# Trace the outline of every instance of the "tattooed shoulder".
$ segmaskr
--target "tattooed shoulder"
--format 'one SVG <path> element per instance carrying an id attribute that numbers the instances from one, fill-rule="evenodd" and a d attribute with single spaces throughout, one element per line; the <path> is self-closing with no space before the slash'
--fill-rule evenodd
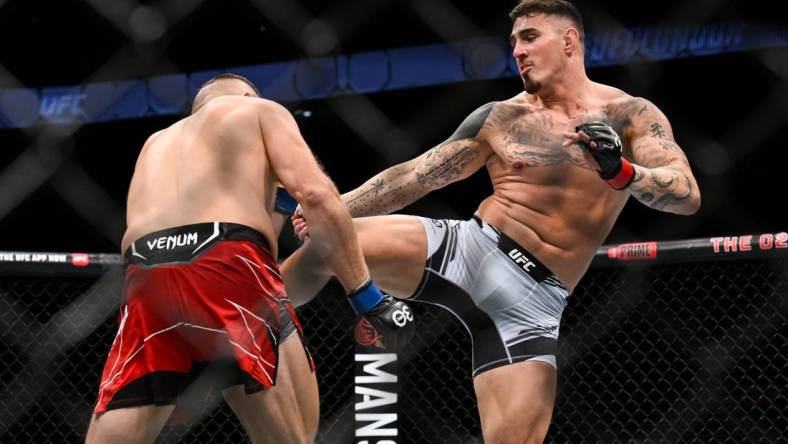
<path id="1" fill-rule="evenodd" d="M 440 145 L 445 145 L 452 142 L 465 139 L 472 139 L 476 137 L 486 123 L 488 117 L 494 106 L 498 102 L 490 102 L 478 108 L 474 111 L 464 120 L 453 134 L 445 141 Z"/>
<path id="2" fill-rule="evenodd" d="M 619 134 L 623 134 L 627 130 L 633 126 L 633 118 L 642 116 L 648 112 L 652 106 L 648 101 L 642 98 L 638 97 L 627 96 L 626 98 L 617 99 L 610 102 L 606 108 L 605 113 L 607 116 L 607 123 L 616 130 Z"/>

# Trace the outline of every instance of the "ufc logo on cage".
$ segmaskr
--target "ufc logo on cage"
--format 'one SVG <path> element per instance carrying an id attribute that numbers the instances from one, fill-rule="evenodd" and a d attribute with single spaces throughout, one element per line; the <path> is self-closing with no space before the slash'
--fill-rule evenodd
<path id="1" fill-rule="evenodd" d="M 391 319 L 397 327 L 404 327 L 409 322 L 413 322 L 413 316 L 408 306 L 403 306 L 402 308 L 397 310 L 393 311 L 391 315 Z"/>

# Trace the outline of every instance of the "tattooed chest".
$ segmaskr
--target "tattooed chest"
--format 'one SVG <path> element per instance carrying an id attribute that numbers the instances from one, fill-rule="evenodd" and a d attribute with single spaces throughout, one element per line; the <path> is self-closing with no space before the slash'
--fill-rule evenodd
<path id="1" fill-rule="evenodd" d="M 524 114 L 516 114 L 508 115 L 504 112 L 496 116 L 497 120 L 490 122 L 495 124 L 497 137 L 493 138 L 493 148 L 504 163 L 512 165 L 520 165 L 528 167 L 575 166 L 590 169 L 581 149 L 577 144 L 563 145 L 565 140 L 564 133 L 573 131 L 577 125 L 591 121 L 603 121 L 616 128 L 621 126 L 621 122 L 614 122 L 610 115 L 601 109 L 595 112 L 586 112 L 573 119 L 559 118 L 545 112 L 535 112 Z"/>
<path id="2" fill-rule="evenodd" d="M 514 123 L 500 133 L 493 143 L 493 149 L 502 161 L 508 164 L 519 165 L 527 167 L 535 167 L 556 166 L 562 164 L 583 166 L 586 162 L 578 146 L 563 146 L 564 138 L 563 134 L 569 127 L 559 129 L 551 125 L 535 125 L 527 123 Z"/>
<path id="3" fill-rule="evenodd" d="M 579 153 L 574 153 L 572 148 L 566 148 L 561 145 L 562 139 L 556 134 L 537 134 L 522 132 L 518 132 L 505 135 L 496 151 L 502 156 L 505 162 L 529 167 L 550 166 L 565 163 L 577 163 L 583 158 Z"/>

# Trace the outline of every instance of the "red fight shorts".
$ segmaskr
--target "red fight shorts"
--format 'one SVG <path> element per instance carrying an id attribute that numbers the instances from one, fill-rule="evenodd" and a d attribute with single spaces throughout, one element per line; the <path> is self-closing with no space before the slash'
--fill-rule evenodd
<path id="1" fill-rule="evenodd" d="M 119 315 L 119 327 L 103 370 L 95 413 L 99 414 L 110 409 L 150 404 L 161 405 L 173 404 L 181 392 L 205 369 L 213 366 L 221 368 L 221 388 L 243 384 L 247 394 L 256 392 L 275 385 L 278 360 L 278 344 L 296 330 L 303 339 L 302 329 L 292 305 L 285 295 L 284 285 L 274 258 L 270 255 L 265 237 L 257 231 L 243 225 L 214 222 L 183 226 L 151 233 L 132 243 L 124 254 L 125 270 L 125 287 Z M 313 362 L 305 346 L 308 359 L 314 370 Z"/>

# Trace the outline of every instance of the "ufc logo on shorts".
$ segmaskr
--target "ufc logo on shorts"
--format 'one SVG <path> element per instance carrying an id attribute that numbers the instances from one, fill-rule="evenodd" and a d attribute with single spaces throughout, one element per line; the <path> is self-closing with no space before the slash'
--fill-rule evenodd
<path id="1" fill-rule="evenodd" d="M 413 322 L 413 316 L 408 306 L 404 306 L 400 309 L 396 310 L 392 312 L 391 317 L 392 322 L 398 327 L 403 327 L 409 322 Z"/>
<path id="2" fill-rule="evenodd" d="M 520 265 L 526 272 L 530 272 L 533 267 L 535 267 L 534 263 L 517 249 L 512 249 L 508 254 L 510 258 L 514 260 L 514 262 Z"/>

